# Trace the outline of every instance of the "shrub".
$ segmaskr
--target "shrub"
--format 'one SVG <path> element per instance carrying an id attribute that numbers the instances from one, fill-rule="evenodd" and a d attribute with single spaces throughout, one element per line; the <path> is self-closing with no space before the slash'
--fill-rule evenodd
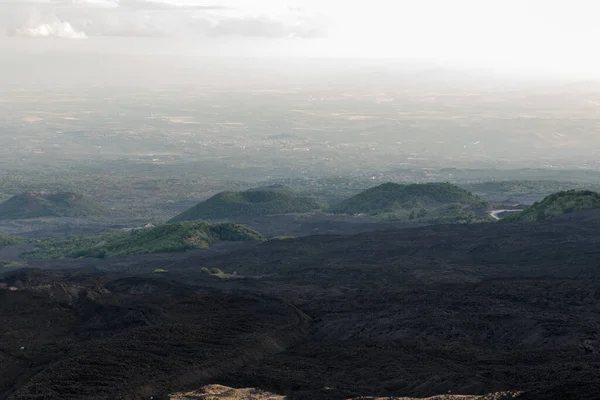
<path id="1" fill-rule="evenodd" d="M 293 236 L 277 236 L 270 239 L 273 240 L 291 240 L 297 238 Z"/>
<path id="2" fill-rule="evenodd" d="M 6 235 L 0 233 L 0 248 L 3 247 L 7 246 L 16 245 L 23 243 L 24 241 L 22 238 L 14 237 Z"/>
<path id="3" fill-rule="evenodd" d="M 0 268 L 16 268 L 27 267 L 28 265 L 28 263 L 27 262 L 15 261 L 0 261 Z"/>

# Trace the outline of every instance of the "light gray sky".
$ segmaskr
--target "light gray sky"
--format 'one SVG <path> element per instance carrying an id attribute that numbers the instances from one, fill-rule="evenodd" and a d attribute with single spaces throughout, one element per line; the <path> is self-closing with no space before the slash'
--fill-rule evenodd
<path id="1" fill-rule="evenodd" d="M 594 0 L 244 0 L 0 0 L 0 50 L 4 52 L 33 52 L 59 50 L 105 52 L 169 52 L 205 55 L 395 58 L 436 61 L 443 64 L 509 70 L 521 69 L 530 73 L 547 72 L 589 77 L 600 75 L 600 54 L 597 49 L 600 36 L 600 1 Z"/>

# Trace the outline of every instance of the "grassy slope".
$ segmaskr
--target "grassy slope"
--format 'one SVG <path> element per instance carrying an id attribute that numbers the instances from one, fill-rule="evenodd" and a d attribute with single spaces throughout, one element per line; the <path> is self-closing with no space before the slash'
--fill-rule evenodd
<path id="1" fill-rule="evenodd" d="M 432 208 L 450 204 L 476 205 L 481 203 L 480 199 L 467 191 L 449 183 L 433 183 L 404 185 L 393 183 L 386 183 L 360 193 L 331 207 L 330 211 L 337 213 L 345 213 L 349 214 L 362 213 L 374 214 L 393 211 L 399 208 L 407 209 L 424 208 Z"/>
<path id="2" fill-rule="evenodd" d="M 521 212 L 510 215 L 501 220 L 509 222 L 534 221 L 538 221 L 577 211 L 596 208 L 600 208 L 600 193 L 584 190 L 585 191 L 572 190 L 555 193 L 546 197 L 540 202 L 535 202 L 532 206 Z"/>
<path id="3" fill-rule="evenodd" d="M 241 216 L 253 216 L 279 214 L 294 213 L 301 213 L 313 211 L 320 208 L 319 204 L 312 199 L 295 196 L 282 189 L 278 190 L 255 190 L 257 189 L 243 192 L 222 192 L 199 204 L 173 218 L 172 222 L 178 221 L 227 218 Z"/>
<path id="4" fill-rule="evenodd" d="M 244 226 L 232 224 L 212 224 L 204 222 L 182 222 L 162 225 L 154 228 L 122 233 L 121 232 L 98 236 L 74 236 L 64 239 L 50 239 L 41 241 L 36 250 L 24 255 L 24 259 L 54 259 L 84 257 L 94 257 L 99 258 L 112 256 L 184 251 L 186 250 L 207 248 L 214 243 L 221 240 L 231 241 L 266 240 L 261 234 Z"/>

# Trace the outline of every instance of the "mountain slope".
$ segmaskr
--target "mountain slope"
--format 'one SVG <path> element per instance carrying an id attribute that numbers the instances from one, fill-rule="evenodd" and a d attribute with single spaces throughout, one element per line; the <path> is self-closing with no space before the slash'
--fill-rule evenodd
<path id="1" fill-rule="evenodd" d="M 13 197 L 0 204 L 0 219 L 4 220 L 49 217 L 62 217 L 85 218 L 105 216 L 108 212 L 106 208 L 90 199 L 80 194 L 69 192 L 54 193 L 42 192 L 26 192 Z"/>
<path id="2" fill-rule="evenodd" d="M 303 213 L 312 211 L 320 208 L 319 204 L 313 199 L 296 196 L 284 189 L 279 188 L 265 188 L 253 189 L 242 192 L 225 192 L 219 193 L 207 200 L 200 203 L 188 210 L 174 217 L 171 222 L 191 220 L 212 219 L 218 219 L 242 216 L 255 216 L 276 214 Z"/>
<path id="3" fill-rule="evenodd" d="M 571 190 L 558 192 L 544 198 L 541 202 L 537 202 L 522 212 L 513 214 L 502 219 L 504 221 L 511 222 L 534 221 L 539 221 L 578 211 L 590 209 L 600 208 L 600 193 L 587 190 Z"/>
<path id="4" fill-rule="evenodd" d="M 478 197 L 459 187 L 448 183 L 405 184 L 386 183 L 362 192 L 331 207 L 330 211 L 336 213 L 354 214 L 359 213 L 375 214 L 394 211 L 400 209 L 415 209 L 419 208 L 430 209 L 452 204 L 479 205 L 483 203 Z"/>

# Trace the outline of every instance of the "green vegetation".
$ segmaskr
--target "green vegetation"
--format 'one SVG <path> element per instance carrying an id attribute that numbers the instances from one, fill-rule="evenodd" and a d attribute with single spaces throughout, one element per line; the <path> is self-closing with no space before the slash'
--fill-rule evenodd
<path id="1" fill-rule="evenodd" d="M 209 269 L 205 267 L 200 268 L 200 272 L 206 275 L 209 275 L 218 277 L 222 279 L 225 279 L 231 277 L 231 275 L 226 273 L 221 270 L 217 268 L 213 268 Z"/>
<path id="2" fill-rule="evenodd" d="M 337 204 L 330 208 L 331 213 L 358 214 L 363 213 L 389 220 L 408 220 L 418 222 L 451 223 L 467 223 L 483 221 L 488 219 L 484 212 L 488 204 L 464 189 L 448 183 L 405 184 L 386 183 L 385 184 L 369 189 Z"/>
<path id="3" fill-rule="evenodd" d="M 25 242 L 24 239 L 17 237 L 10 236 L 3 234 L 0 233 L 0 248 L 8 246 L 16 245 L 21 244 Z"/>
<path id="4" fill-rule="evenodd" d="M 502 221 L 510 222 L 533 221 L 539 221 L 577 211 L 588 209 L 600 208 L 600 193 L 587 190 L 580 191 L 576 190 L 571 190 L 567 191 L 562 191 L 548 196 L 540 202 L 536 202 L 532 206 L 521 212 L 510 215 L 502 219 Z"/>
<path id="5" fill-rule="evenodd" d="M 0 204 L 0 219 L 4 220 L 46 217 L 103 218 L 108 214 L 108 210 L 96 203 L 92 200 L 79 194 L 68 192 L 55 193 L 39 192 L 26 192 L 13 197 Z"/>
<path id="6" fill-rule="evenodd" d="M 0 261 L 0 268 L 23 268 L 28 266 L 28 263 L 24 261 Z"/>
<path id="7" fill-rule="evenodd" d="M 221 270 L 217 268 L 211 268 L 210 270 L 210 274 L 214 276 L 218 277 L 222 279 L 228 278 L 232 275 L 226 273 Z"/>
<path id="8" fill-rule="evenodd" d="M 182 222 L 162 225 L 154 228 L 115 233 L 97 236 L 72 236 L 62 239 L 47 239 L 40 242 L 36 249 L 22 256 L 26 259 L 55 259 L 84 257 L 101 258 L 116 256 L 165 252 L 177 252 L 195 249 L 205 249 L 214 243 L 221 240 L 229 241 L 266 240 L 261 234 L 244 226 L 232 224 L 212 224 L 205 222 Z"/>
<path id="9" fill-rule="evenodd" d="M 287 236 L 283 235 L 285 236 L 277 236 L 273 237 L 270 239 L 271 241 L 278 240 L 291 240 L 297 238 L 294 236 Z"/>
<path id="10" fill-rule="evenodd" d="M 308 198 L 293 195 L 291 191 L 280 185 L 275 185 L 266 189 L 264 188 L 253 189 L 242 192 L 222 192 L 199 204 L 173 218 L 170 222 L 206 219 L 218 219 L 242 216 L 255 216 L 292 213 L 302 213 L 309 212 L 320 209 L 320 205 L 315 200 Z"/>

